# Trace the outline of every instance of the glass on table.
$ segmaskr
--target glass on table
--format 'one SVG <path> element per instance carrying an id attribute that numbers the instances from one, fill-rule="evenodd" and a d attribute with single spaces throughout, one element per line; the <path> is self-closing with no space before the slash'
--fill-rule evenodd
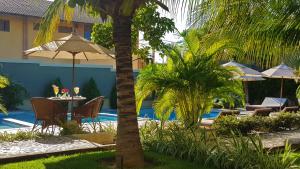
<path id="1" fill-rule="evenodd" d="M 53 91 L 55 95 L 55 97 L 58 97 L 59 89 L 59 87 L 55 85 L 52 85 Z"/>
<path id="2" fill-rule="evenodd" d="M 74 92 L 77 97 L 80 91 L 80 88 L 78 87 L 74 87 Z"/>

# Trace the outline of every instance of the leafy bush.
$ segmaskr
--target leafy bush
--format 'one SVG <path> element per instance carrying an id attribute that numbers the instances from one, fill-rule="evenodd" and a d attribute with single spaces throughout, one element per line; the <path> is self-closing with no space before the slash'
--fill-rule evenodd
<path id="1" fill-rule="evenodd" d="M 110 94 L 110 108 L 115 109 L 117 109 L 117 97 L 116 82 L 112 87 Z"/>
<path id="2" fill-rule="evenodd" d="M 87 133 L 83 130 L 82 126 L 78 125 L 79 124 L 75 121 L 68 121 L 62 125 L 62 130 L 60 131 L 60 135 L 64 136 L 65 135 L 80 134 L 82 134 Z"/>
<path id="3" fill-rule="evenodd" d="M 20 84 L 17 83 L 10 80 L 9 81 L 10 86 L 9 84 L 7 87 L 0 89 L 0 91 L 3 101 L 4 104 L 7 109 L 16 109 L 18 105 L 23 105 L 23 101 L 28 97 L 28 93 L 26 89 Z"/>
<path id="4" fill-rule="evenodd" d="M 50 97 L 55 95 L 53 89 L 52 85 L 55 85 L 59 87 L 59 90 L 63 89 L 64 87 L 60 79 L 61 78 L 57 78 L 55 79 L 48 84 L 47 85 L 44 92 L 44 96 L 46 97 Z"/>
<path id="5" fill-rule="evenodd" d="M 300 128 L 300 113 L 291 113 L 288 112 L 284 113 L 280 113 L 280 115 L 276 117 L 259 117 L 261 116 L 246 117 L 238 119 L 234 116 L 224 116 L 217 119 L 213 126 L 217 134 L 226 135 L 230 134 L 232 132 L 231 131 L 245 135 L 254 131 L 261 132 L 271 132 L 289 130 L 296 129 Z"/>
<path id="6" fill-rule="evenodd" d="M 295 157 L 291 156 L 291 147 L 287 145 L 283 151 L 268 152 L 264 150 L 261 140 L 258 136 L 250 137 L 244 137 L 240 134 L 235 134 L 233 133 L 229 135 L 230 137 L 226 139 L 213 136 L 204 130 L 198 129 L 188 130 L 180 124 L 174 123 L 169 123 L 164 129 L 156 122 L 147 122 L 145 126 L 141 128 L 141 135 L 144 146 L 148 150 L 173 156 L 182 159 L 191 161 L 197 163 L 204 163 L 209 166 L 219 169 L 264 169 L 266 168 L 271 169 L 290 169 L 295 167 Z"/>
<path id="7" fill-rule="evenodd" d="M 87 101 L 92 100 L 92 99 L 101 95 L 96 83 L 94 79 L 93 78 L 89 78 L 91 79 L 86 83 L 83 86 L 81 90 L 82 97 L 83 96 L 87 98 Z"/>
<path id="8" fill-rule="evenodd" d="M 276 119 L 275 117 L 273 121 L 272 119 L 272 127 L 274 131 L 290 130 L 294 129 L 298 129 L 300 126 L 300 113 L 290 113 L 286 112 L 288 113 L 281 113 Z"/>

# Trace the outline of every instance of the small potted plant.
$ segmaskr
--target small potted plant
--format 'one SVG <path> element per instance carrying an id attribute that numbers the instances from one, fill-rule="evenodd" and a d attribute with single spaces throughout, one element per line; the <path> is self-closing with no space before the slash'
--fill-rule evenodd
<path id="1" fill-rule="evenodd" d="M 64 87 L 61 91 L 63 97 L 68 97 L 69 94 L 67 93 L 69 93 L 69 89 L 65 88 Z"/>

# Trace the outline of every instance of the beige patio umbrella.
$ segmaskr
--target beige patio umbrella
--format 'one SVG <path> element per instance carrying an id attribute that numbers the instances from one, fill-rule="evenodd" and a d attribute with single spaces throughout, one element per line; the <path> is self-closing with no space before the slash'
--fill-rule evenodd
<path id="1" fill-rule="evenodd" d="M 269 78 L 276 78 L 281 79 L 281 83 L 280 98 L 282 98 L 283 93 L 283 89 L 284 79 L 296 79 L 300 78 L 295 75 L 295 70 L 289 67 L 283 63 L 281 63 L 281 64 L 275 67 L 269 69 L 261 73 L 265 76 Z"/>
<path id="2" fill-rule="evenodd" d="M 263 76 L 262 73 L 261 73 L 242 64 L 240 64 L 234 61 L 229 61 L 231 62 L 226 63 L 221 66 L 226 67 L 232 67 L 236 69 L 237 69 L 238 72 L 232 72 L 234 73 L 234 77 L 235 79 L 239 79 L 243 81 L 246 98 L 246 103 L 248 103 L 249 102 L 248 87 L 247 83 L 251 81 L 259 81 L 266 80 L 261 76 Z"/>
<path id="3" fill-rule="evenodd" d="M 34 48 L 25 51 L 25 55 L 29 57 L 37 57 L 53 59 L 68 59 L 72 60 L 73 65 L 72 68 L 72 90 L 71 94 L 72 98 L 72 105 L 71 110 L 73 110 L 73 90 L 75 83 L 75 60 L 98 60 L 110 58 L 114 58 L 114 53 L 111 51 L 101 46 L 91 42 L 78 35 L 77 33 L 71 33 L 70 35 L 50 42 Z"/>

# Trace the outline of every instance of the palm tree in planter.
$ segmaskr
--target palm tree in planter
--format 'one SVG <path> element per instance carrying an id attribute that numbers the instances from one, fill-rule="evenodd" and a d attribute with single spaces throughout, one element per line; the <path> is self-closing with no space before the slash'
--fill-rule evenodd
<path id="1" fill-rule="evenodd" d="M 166 120 L 174 110 L 178 119 L 182 121 L 186 128 L 196 127 L 200 124 L 202 115 L 210 111 L 213 105 L 213 100 L 216 98 L 220 98 L 224 99 L 229 103 L 233 104 L 236 97 L 243 98 L 243 92 L 241 84 L 239 81 L 233 80 L 232 73 L 233 69 L 228 70 L 220 66 L 216 58 L 217 54 L 223 51 L 227 45 L 223 44 L 213 45 L 208 48 L 202 47 L 198 38 L 198 32 L 191 29 L 185 38 L 184 50 L 175 47 L 165 51 L 168 60 L 167 64 L 151 64 L 141 71 L 137 78 L 136 91 L 138 109 L 141 107 L 142 101 L 154 92 L 156 93 L 156 99 L 153 106 L 156 114 L 162 121 Z"/>
<path id="2" fill-rule="evenodd" d="M 96 16 L 101 16 L 102 19 L 106 19 L 107 16 L 110 16 L 113 23 L 113 38 L 115 46 L 116 58 L 116 71 L 117 93 L 118 122 L 116 155 L 117 157 L 117 165 L 122 165 L 127 168 L 137 168 L 144 165 L 143 153 L 139 135 L 136 110 L 132 64 L 131 28 L 133 15 L 138 8 L 144 5 L 148 2 L 154 2 L 164 9 L 168 10 L 167 6 L 163 4 L 164 1 L 168 5 L 172 5 L 172 9 L 181 7 L 183 8 L 188 6 L 192 7 L 198 4 L 197 0 L 161 0 L 163 1 L 155 0 L 67 0 L 54 0 L 47 10 L 40 26 L 40 29 L 36 39 L 36 45 L 51 40 L 53 32 L 55 31 L 60 21 L 61 14 L 64 13 L 65 19 L 70 22 L 75 7 L 78 6 L 82 9 Z"/>

